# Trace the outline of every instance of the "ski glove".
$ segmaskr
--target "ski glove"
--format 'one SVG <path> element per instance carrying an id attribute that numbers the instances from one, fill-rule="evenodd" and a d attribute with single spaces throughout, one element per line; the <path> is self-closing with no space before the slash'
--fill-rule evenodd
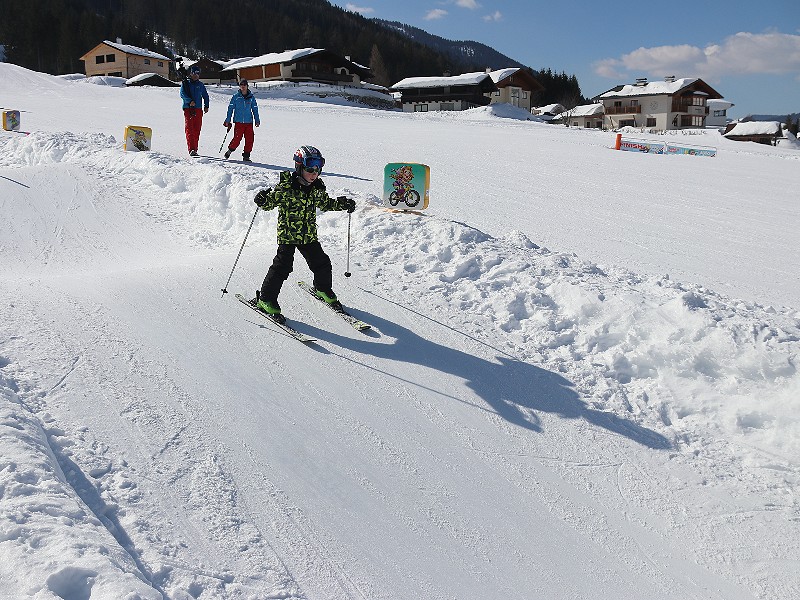
<path id="1" fill-rule="evenodd" d="M 261 191 L 255 196 L 254 201 L 257 206 L 262 207 L 267 203 L 269 193 L 272 191 L 270 187 L 266 189 Z"/>
<path id="2" fill-rule="evenodd" d="M 356 205 L 354 200 L 343 196 L 336 199 L 344 203 L 343 205 L 345 209 L 346 209 L 348 213 L 354 213 Z"/>
<path id="3" fill-rule="evenodd" d="M 226 120 L 223 124 L 229 131 L 231 128 L 231 123 L 227 121 Z"/>

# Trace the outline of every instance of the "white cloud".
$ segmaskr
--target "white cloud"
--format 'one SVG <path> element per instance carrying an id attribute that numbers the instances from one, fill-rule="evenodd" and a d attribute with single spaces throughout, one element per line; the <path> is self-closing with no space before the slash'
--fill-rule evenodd
<path id="1" fill-rule="evenodd" d="M 455 4 L 460 7 L 469 9 L 474 10 L 479 8 L 480 4 L 475 0 L 455 0 Z"/>
<path id="2" fill-rule="evenodd" d="M 484 15 L 483 20 L 490 22 L 492 21 L 497 22 L 502 20 L 503 16 L 501 12 L 499 11 L 495 11 L 494 13 L 489 15 Z"/>
<path id="3" fill-rule="evenodd" d="M 345 8 L 349 11 L 362 14 L 362 15 L 374 13 L 374 9 L 370 7 L 360 7 L 350 3 L 348 3 Z"/>
<path id="4" fill-rule="evenodd" d="M 424 18 L 426 20 L 433 20 L 442 18 L 448 14 L 447 10 L 439 9 L 433 9 L 426 14 Z"/>
<path id="5" fill-rule="evenodd" d="M 709 44 L 704 48 L 688 45 L 664 46 L 637 49 L 616 59 L 608 58 L 593 63 L 594 72 L 602 76 L 619 79 L 629 73 L 660 77 L 666 75 L 674 75 L 678 77 L 701 77 L 714 80 L 727 75 L 756 74 L 783 74 L 800 72 L 800 35 L 771 32 L 758 34 L 741 32 L 726 38 L 719 44 Z"/>

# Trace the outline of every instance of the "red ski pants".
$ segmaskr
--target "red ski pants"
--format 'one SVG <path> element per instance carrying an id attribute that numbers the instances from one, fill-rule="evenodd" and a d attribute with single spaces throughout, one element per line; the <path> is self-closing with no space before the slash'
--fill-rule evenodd
<path id="1" fill-rule="evenodd" d="M 254 130 L 253 123 L 238 123 L 234 123 L 234 135 L 228 147 L 230 151 L 235 150 L 238 146 L 243 136 L 244 138 L 244 145 L 243 152 L 249 155 L 252 150 L 254 139 Z"/>
<path id="2" fill-rule="evenodd" d="M 189 151 L 198 150 L 200 133 L 202 127 L 203 111 L 199 108 L 184 108 L 185 132 L 187 144 L 187 148 Z"/>

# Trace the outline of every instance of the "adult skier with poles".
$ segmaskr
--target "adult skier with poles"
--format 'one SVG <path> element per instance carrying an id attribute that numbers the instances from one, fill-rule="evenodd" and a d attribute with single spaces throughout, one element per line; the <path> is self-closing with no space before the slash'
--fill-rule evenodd
<path id="1" fill-rule="evenodd" d="M 268 211 L 278 207 L 277 252 L 262 285 L 256 307 L 279 322 L 285 321 L 278 303 L 278 298 L 282 285 L 292 271 L 295 249 L 299 250 L 313 274 L 313 293 L 333 309 L 343 310 L 332 288 L 332 265 L 330 259 L 321 246 L 317 233 L 316 211 L 346 210 L 351 214 L 355 209 L 355 200 L 342 196 L 335 199 L 327 195 L 325 186 L 320 176 L 325 160 L 320 151 L 312 146 L 301 146 L 294 155 L 295 170 L 281 172 L 279 182 L 274 189 L 260 190 L 253 200 L 259 208 Z"/>
<path id="2" fill-rule="evenodd" d="M 256 98 L 250 90 L 246 79 L 241 79 L 239 83 L 239 91 L 233 95 L 230 101 L 224 125 L 229 131 L 233 122 L 234 136 L 224 156 L 226 160 L 238 146 L 244 136 L 244 145 L 242 158 L 243 162 L 249 162 L 254 140 L 253 126 L 260 127 L 260 120 Z"/>
<path id="3" fill-rule="evenodd" d="M 183 108 L 185 124 L 185 132 L 189 156 L 198 157 L 199 138 L 202 126 L 203 112 L 207 113 L 209 109 L 209 96 L 204 84 L 200 79 L 201 68 L 196 64 L 189 67 L 189 77 L 182 82 L 180 89 L 180 95 L 183 101 Z"/>

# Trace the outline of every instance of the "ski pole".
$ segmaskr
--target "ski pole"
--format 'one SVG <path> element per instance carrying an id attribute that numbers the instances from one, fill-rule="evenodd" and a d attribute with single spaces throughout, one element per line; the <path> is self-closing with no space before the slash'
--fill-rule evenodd
<path id="1" fill-rule="evenodd" d="M 352 213 L 348 213 L 347 243 L 347 264 L 345 273 L 345 277 L 351 277 L 350 266 L 350 251 L 351 229 L 351 219 Z"/>
<path id="2" fill-rule="evenodd" d="M 218 154 L 222 152 L 222 149 L 224 145 L 228 135 L 230 132 L 231 128 L 229 127 L 227 130 L 224 138 L 219 149 Z"/>
<path id="3" fill-rule="evenodd" d="M 227 288 L 239 259 L 244 247 L 247 238 L 251 230 L 260 207 L 257 207 L 247 231 L 241 247 L 237 256 L 230 274 L 228 279 L 225 285 L 222 289 L 222 298 L 227 292 L 228 294 Z"/>

